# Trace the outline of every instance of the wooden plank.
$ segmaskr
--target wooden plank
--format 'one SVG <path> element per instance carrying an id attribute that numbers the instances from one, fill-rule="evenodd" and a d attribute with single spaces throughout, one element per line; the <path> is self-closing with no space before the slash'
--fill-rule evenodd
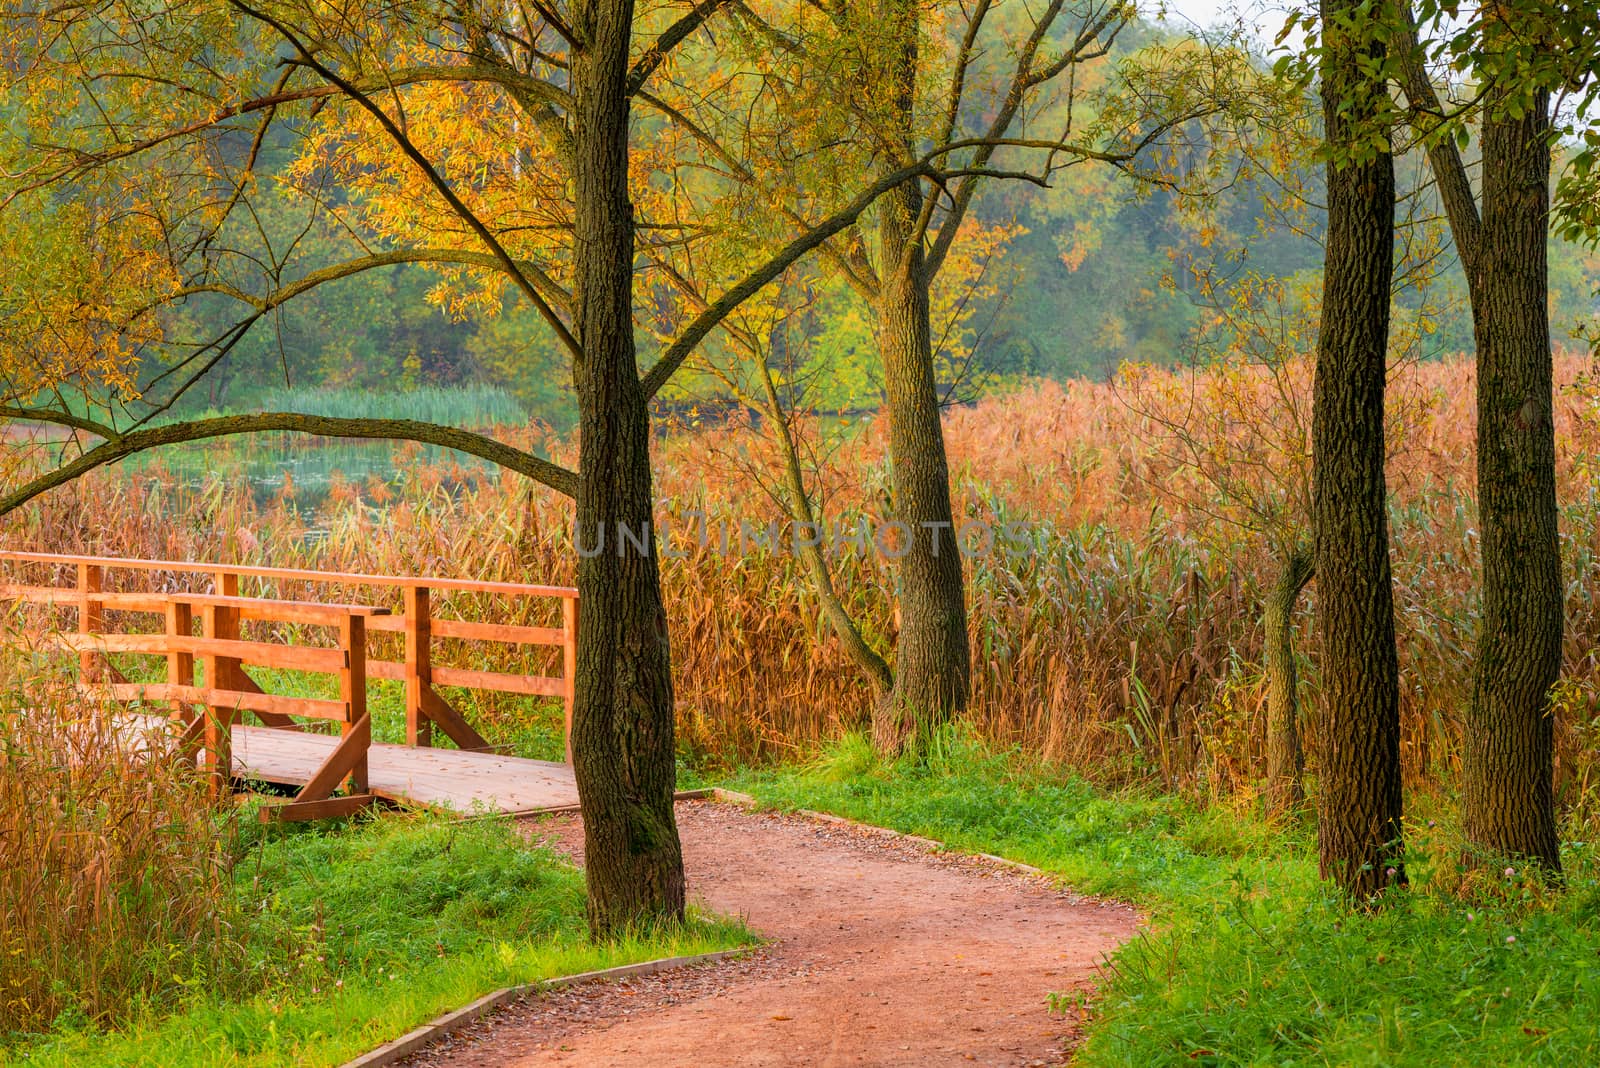
<path id="1" fill-rule="evenodd" d="M 168 684 L 173 685 L 192 686 L 195 682 L 195 659 L 192 653 L 172 650 L 171 642 L 176 638 L 192 636 L 192 607 L 172 601 L 165 609 L 166 637 L 168 641 Z M 173 716 L 191 725 L 195 717 L 185 704 L 180 701 L 173 701 Z"/>
<path id="2" fill-rule="evenodd" d="M 339 740 L 336 746 L 296 796 L 295 801 L 315 801 L 329 796 L 349 777 L 354 783 L 356 793 L 368 792 L 366 769 L 371 738 L 371 717 L 363 714 Z M 358 769 L 361 781 L 356 781 Z"/>
<path id="3" fill-rule="evenodd" d="M 300 623 L 335 627 L 344 616 L 355 615 L 367 617 L 389 615 L 392 609 L 381 606 L 297 601 L 174 591 L 161 594 L 130 592 L 100 592 L 87 595 L 88 600 L 103 607 L 133 612 L 164 613 L 166 603 L 178 602 L 199 608 L 211 606 L 237 609 L 244 620 Z M 75 605 L 84 601 L 86 596 L 67 590 L 68 597 L 51 602 L 65 605 Z M 48 590 L 48 588 L 10 587 L 19 590 Z"/>
<path id="4" fill-rule="evenodd" d="M 70 588 L 38 586 L 8 583 L 0 584 L 0 599 L 12 600 L 52 605 L 69 606 L 76 606 L 81 603 L 82 597 L 76 590 Z"/>
<path id="5" fill-rule="evenodd" d="M 436 637 L 491 641 L 510 644 L 550 646 L 560 646 L 565 638 L 563 628 L 539 627 L 456 620 L 436 619 L 432 621 L 432 632 Z"/>
<path id="6" fill-rule="evenodd" d="M 370 792 L 405 805 L 433 807 L 469 816 L 477 811 L 519 813 L 573 808 L 579 802 L 572 770 L 567 765 L 496 754 L 373 743 L 368 750 Z M 234 728 L 238 777 L 295 786 L 306 784 L 342 741 L 330 735 L 287 732 L 239 725 Z"/>
<path id="7" fill-rule="evenodd" d="M 304 725 L 295 722 L 290 715 L 258 708 L 249 709 L 265 726 L 288 730 L 300 730 L 305 729 Z M 234 680 L 236 690 L 251 694 L 269 696 L 252 677 L 241 668 L 235 675 Z"/>
<path id="8" fill-rule="evenodd" d="M 404 609 L 405 659 L 402 675 L 405 686 L 406 739 L 408 745 L 428 747 L 432 745 L 432 723 L 425 706 L 425 697 L 431 692 L 432 678 L 431 639 L 433 631 L 430 593 L 428 587 L 415 586 L 406 588 Z"/>
<path id="9" fill-rule="evenodd" d="M 576 699 L 577 649 L 579 618 L 579 603 L 576 597 L 563 599 L 563 663 L 564 747 L 565 758 L 568 765 L 573 764 L 573 728 Z"/>
<path id="10" fill-rule="evenodd" d="M 397 576 L 313 571 L 253 566 L 221 565 L 211 563 L 129 559 L 110 557 L 0 551 L 0 560 L 57 564 L 96 564 L 109 569 L 174 571 L 201 574 L 213 574 L 222 566 L 239 576 L 273 578 L 320 584 L 401 588 L 414 585 L 426 585 L 439 590 L 491 593 L 515 596 L 565 597 L 578 595 L 574 587 L 512 583 L 496 581 L 412 576 Z"/>
<path id="11" fill-rule="evenodd" d="M 252 641 L 169 636 L 162 634 L 61 634 L 52 639 L 53 644 L 69 651 L 88 651 L 169 655 L 209 656 L 230 659 L 256 666 L 320 673 L 336 673 L 343 669 L 345 658 L 340 649 L 294 646 Z M 190 606 L 173 601 L 169 607 L 189 610 Z"/>
<path id="12" fill-rule="evenodd" d="M 393 681 L 404 681 L 406 677 L 406 666 L 400 662 L 369 659 L 366 664 L 368 677 Z"/>
<path id="13" fill-rule="evenodd" d="M 261 823 L 283 822 L 342 817 L 355 814 L 379 802 L 379 797 L 369 793 L 358 794 L 307 801 L 292 801 L 263 807 L 258 813 Z"/>
<path id="14" fill-rule="evenodd" d="M 232 729 L 237 705 L 218 700 L 206 700 L 203 759 L 211 784 L 213 797 L 223 796 L 232 786 Z M 202 632 L 207 639 L 233 640 L 237 638 L 239 623 L 236 608 L 212 604 L 203 607 Z M 209 653 L 202 657 L 202 668 L 207 690 L 219 695 L 230 692 L 232 675 L 237 668 L 228 658 Z"/>
<path id="15" fill-rule="evenodd" d="M 560 697 L 565 696 L 565 684 L 563 679 L 539 676 L 517 675 L 475 670 L 434 666 L 433 671 L 433 680 L 436 686 L 454 686 L 539 696 Z"/>
<path id="16" fill-rule="evenodd" d="M 86 684 L 84 692 L 107 696 L 118 701 L 179 701 L 225 707 L 235 711 L 241 710 L 324 720 L 344 721 L 346 714 L 344 701 L 291 697 L 238 690 L 225 690 L 202 686 L 187 686 L 156 683 Z"/>
<path id="17" fill-rule="evenodd" d="M 104 592 L 90 595 L 91 599 L 104 607 L 129 612 L 156 614 L 164 614 L 165 606 L 174 599 L 166 595 L 136 592 Z"/>
<path id="18" fill-rule="evenodd" d="M 365 724 L 365 738 L 360 743 L 360 751 L 347 769 L 354 792 L 363 793 L 368 790 L 368 765 L 366 749 L 370 744 L 370 720 L 367 711 L 366 644 L 365 620 L 359 616 L 348 616 L 341 626 L 341 647 L 346 659 L 345 667 L 340 676 L 341 696 L 347 711 L 341 730 L 344 740 L 341 744 L 341 752 L 347 744 L 353 744 L 360 726 Z"/>
<path id="19" fill-rule="evenodd" d="M 87 637 L 103 631 L 103 606 L 93 599 L 92 595 L 103 592 L 103 569 L 99 566 L 80 562 L 77 566 L 77 587 L 81 596 L 78 614 L 78 631 L 80 636 Z M 79 655 L 80 669 L 80 678 L 89 682 L 101 681 L 103 674 L 104 655 L 82 650 Z"/>

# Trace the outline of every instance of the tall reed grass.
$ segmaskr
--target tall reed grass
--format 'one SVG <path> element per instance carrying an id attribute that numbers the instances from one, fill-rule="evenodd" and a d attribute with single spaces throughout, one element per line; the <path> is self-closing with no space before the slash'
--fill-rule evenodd
<path id="1" fill-rule="evenodd" d="M 971 724 L 995 743 L 1026 747 L 1108 782 L 1151 781 L 1201 797 L 1250 797 L 1265 756 L 1260 601 L 1273 569 L 1260 537 L 1224 521 L 1197 494 L 1166 491 L 1186 476 L 1172 466 L 1158 426 L 1129 408 L 1111 385 L 1040 383 L 946 415 L 957 517 L 1028 524 L 1032 552 L 978 554 L 967 561 L 974 678 Z M 757 430 L 733 428 L 670 437 L 658 448 L 656 494 L 674 554 L 663 560 L 682 744 L 700 759 L 728 762 L 779 758 L 863 721 L 870 692 L 822 621 L 804 573 L 791 552 L 736 538 L 740 522 L 758 528 L 786 514 L 764 489 L 779 481 Z M 419 462 L 417 449 L 395 453 L 407 476 L 400 489 L 376 479 L 342 484 L 318 515 L 302 513 L 290 498 L 258 504 L 244 488 L 217 480 L 192 493 L 163 480 L 103 472 L 57 491 L 0 524 L 5 544 L 63 551 L 562 583 L 574 577 L 570 503 L 512 476 L 462 474 Z M 1455 771 L 1478 607 L 1471 363 L 1412 364 L 1395 372 L 1395 396 L 1403 396 L 1405 447 L 1392 466 L 1393 557 L 1403 688 L 1403 759 L 1413 788 L 1449 783 Z M 1569 585 L 1565 680 L 1558 696 L 1558 787 L 1565 805 L 1578 807 L 1595 782 L 1600 620 L 1593 595 L 1600 538 L 1600 398 L 1585 360 L 1564 356 L 1557 372 L 1562 535 Z M 839 437 L 816 478 L 823 513 L 832 525 L 885 517 L 888 487 L 885 427 L 880 418 Z M 840 590 L 871 641 L 888 652 L 896 629 L 893 561 L 846 547 L 833 555 Z M 1299 619 L 1313 773 L 1317 716 L 1313 584 Z M 521 428 L 517 440 L 571 462 L 574 444 Z M 456 594 L 442 609 L 473 619 L 504 611 L 491 602 Z M 732 552 L 699 541 L 692 512 L 734 533 Z M 537 606 L 516 621 L 553 623 L 553 606 Z"/>
<path id="2" fill-rule="evenodd" d="M 211 805 L 193 768 L 181 769 L 156 736 L 134 728 L 110 710 L 78 697 L 64 665 L 41 665 L 28 656 L 7 651 L 0 662 L 0 1001 L 0 1036 L 66 1025 L 114 1021 L 199 984 L 225 990 L 247 987 L 250 974 L 241 942 L 248 937 L 231 883 L 232 818 Z"/>

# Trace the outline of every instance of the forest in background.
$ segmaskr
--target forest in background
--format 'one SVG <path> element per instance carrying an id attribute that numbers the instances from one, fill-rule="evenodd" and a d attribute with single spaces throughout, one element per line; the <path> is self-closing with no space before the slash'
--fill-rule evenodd
<path id="1" fill-rule="evenodd" d="M 1295 313 L 1314 318 L 1322 264 L 1321 175 L 1311 159 L 1290 160 L 1288 176 L 1241 157 L 1239 179 L 1203 201 L 1099 167 L 1071 167 L 1054 175 L 1048 188 L 994 181 L 981 187 L 971 213 L 973 229 L 986 235 L 969 269 L 946 283 L 934 325 L 947 397 L 963 402 L 1030 378 L 1107 380 L 1124 361 L 1168 368 L 1207 361 L 1196 336 L 1228 300 L 1228 285 L 1246 275 L 1277 281 L 1300 296 Z M 577 416 L 565 359 L 536 313 L 508 298 L 502 307 L 462 306 L 434 267 L 403 264 L 325 284 L 280 307 L 244 339 L 177 412 L 248 410 L 291 390 L 304 404 L 317 389 L 394 393 L 425 387 L 496 386 L 512 395 L 529 417 L 566 432 Z M 824 410 L 875 409 L 883 395 L 871 317 L 863 302 L 835 279 L 784 327 L 787 355 L 816 383 L 806 402 Z M 1414 352 L 1425 359 L 1472 353 L 1474 340 L 1465 284 L 1423 154 L 1413 150 L 1396 167 L 1411 218 L 1441 246 L 1422 272 L 1428 292 L 1403 299 L 1427 304 L 1431 327 Z M 1600 251 L 1552 232 L 1550 243 L 1550 314 L 1557 347 L 1587 348 L 1600 310 Z M 349 250 L 349 234 L 301 218 L 269 195 L 250 221 L 291 252 L 274 269 L 285 274 Z M 1185 38 L 1160 21 L 1136 21 L 1116 40 L 1112 61 Z M 188 333 L 213 337 L 231 322 L 230 302 L 199 297 L 179 312 Z M 715 375 L 697 374 L 669 385 L 662 401 L 677 408 L 726 398 L 726 387 Z M 269 178 L 291 164 L 291 148 L 267 145 L 260 167 Z M 1285 187 L 1310 202 L 1287 210 L 1281 202 Z M 503 421 L 504 412 L 492 407 L 477 424 L 490 425 Z M 706 344 L 713 361 L 726 360 L 715 337 Z"/>

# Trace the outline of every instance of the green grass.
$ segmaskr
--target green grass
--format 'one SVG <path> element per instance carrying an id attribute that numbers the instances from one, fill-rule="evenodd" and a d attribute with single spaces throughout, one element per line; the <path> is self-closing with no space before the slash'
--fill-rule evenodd
<path id="1" fill-rule="evenodd" d="M 235 869 L 235 882 L 256 937 L 239 940 L 262 956 L 260 992 L 242 1001 L 212 997 L 194 961 L 173 962 L 193 976 L 182 1003 L 147 1007 L 121 1028 L 106 1032 L 64 1019 L 50 1036 L 13 1036 L 0 1061 L 41 1065 L 261 1066 L 337 1064 L 498 987 L 663 956 L 706 952 L 746 944 L 751 936 L 739 925 L 697 918 L 682 930 L 594 945 L 587 940 L 582 873 L 546 850 L 530 846 L 504 820 L 452 821 L 391 815 L 378 820 L 254 830 Z"/>
<path id="2" fill-rule="evenodd" d="M 404 419 L 465 428 L 483 428 L 524 424 L 528 419 L 525 407 L 506 390 L 493 386 L 472 384 L 449 387 L 424 387 L 388 392 L 351 388 L 278 388 L 259 391 L 221 412 L 184 413 L 184 419 L 210 415 L 279 411 L 346 418 Z"/>
<path id="3" fill-rule="evenodd" d="M 1557 894 L 1521 873 L 1478 881 L 1468 893 L 1445 892 L 1461 885 L 1449 832 L 1421 820 L 1411 833 L 1414 892 L 1394 895 L 1385 908 L 1368 913 L 1349 909 L 1317 879 L 1312 836 L 1306 827 L 1275 829 L 1250 816 L 1196 808 L 1170 796 L 1109 795 L 1019 756 L 997 755 L 957 739 L 925 767 L 879 763 L 858 737 L 837 745 L 809 764 L 739 773 L 726 783 L 777 807 L 809 807 L 939 839 L 956 848 L 1001 854 L 1058 873 L 1079 890 L 1134 901 L 1148 912 L 1152 925 L 1122 949 L 1107 970 L 1079 1065 L 1281 1065 L 1594 1064 L 1600 1055 L 1600 859 L 1588 843 L 1568 846 L 1568 888 Z"/>

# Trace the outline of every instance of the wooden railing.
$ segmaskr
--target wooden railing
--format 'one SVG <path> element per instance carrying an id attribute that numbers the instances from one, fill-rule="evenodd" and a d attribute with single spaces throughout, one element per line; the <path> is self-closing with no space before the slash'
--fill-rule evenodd
<path id="1" fill-rule="evenodd" d="M 372 733 L 366 690 L 368 678 L 396 680 L 404 683 L 407 745 L 429 746 L 436 726 L 463 750 L 481 751 L 493 748 L 436 688 L 450 686 L 564 699 L 567 759 L 570 763 L 578 614 L 577 591 L 571 588 L 455 579 L 366 575 L 273 568 L 0 551 L 0 562 L 72 569 L 74 586 L 0 583 L 0 598 L 77 610 L 77 631 L 50 634 L 49 642 L 80 655 L 80 685 L 120 701 L 166 702 L 180 730 L 180 746 L 201 752 L 215 791 L 226 790 L 233 776 L 231 729 L 241 712 L 252 712 L 265 727 L 298 731 L 296 718 L 338 721 L 342 740 L 291 803 L 271 810 L 274 818 L 310 818 L 344 813 L 369 802 L 366 761 Z M 504 673 L 435 663 L 434 640 L 453 639 L 562 649 L 560 677 Z M 503 598 L 555 598 L 561 601 L 561 626 L 541 627 L 435 617 L 433 591 L 478 593 Z M 305 584 L 400 591 L 401 611 L 382 605 L 240 596 L 240 577 Z M 325 700 L 267 694 L 244 670 L 245 665 L 336 675 L 341 698 Z M 210 592 L 108 591 L 107 573 L 119 570 L 210 577 Z M 336 630 L 335 647 L 243 640 L 241 626 L 246 620 L 286 623 Z M 166 658 L 165 683 L 129 683 L 106 658 L 113 652 Z M 110 633 L 106 628 L 106 611 L 164 616 L 160 632 Z M 367 635 L 385 631 L 403 636 L 404 661 L 374 659 L 368 656 Z M 197 609 L 201 617 L 201 636 L 192 633 Z M 204 685 L 195 685 L 197 657 Z M 347 797 L 332 796 L 344 783 Z"/>

